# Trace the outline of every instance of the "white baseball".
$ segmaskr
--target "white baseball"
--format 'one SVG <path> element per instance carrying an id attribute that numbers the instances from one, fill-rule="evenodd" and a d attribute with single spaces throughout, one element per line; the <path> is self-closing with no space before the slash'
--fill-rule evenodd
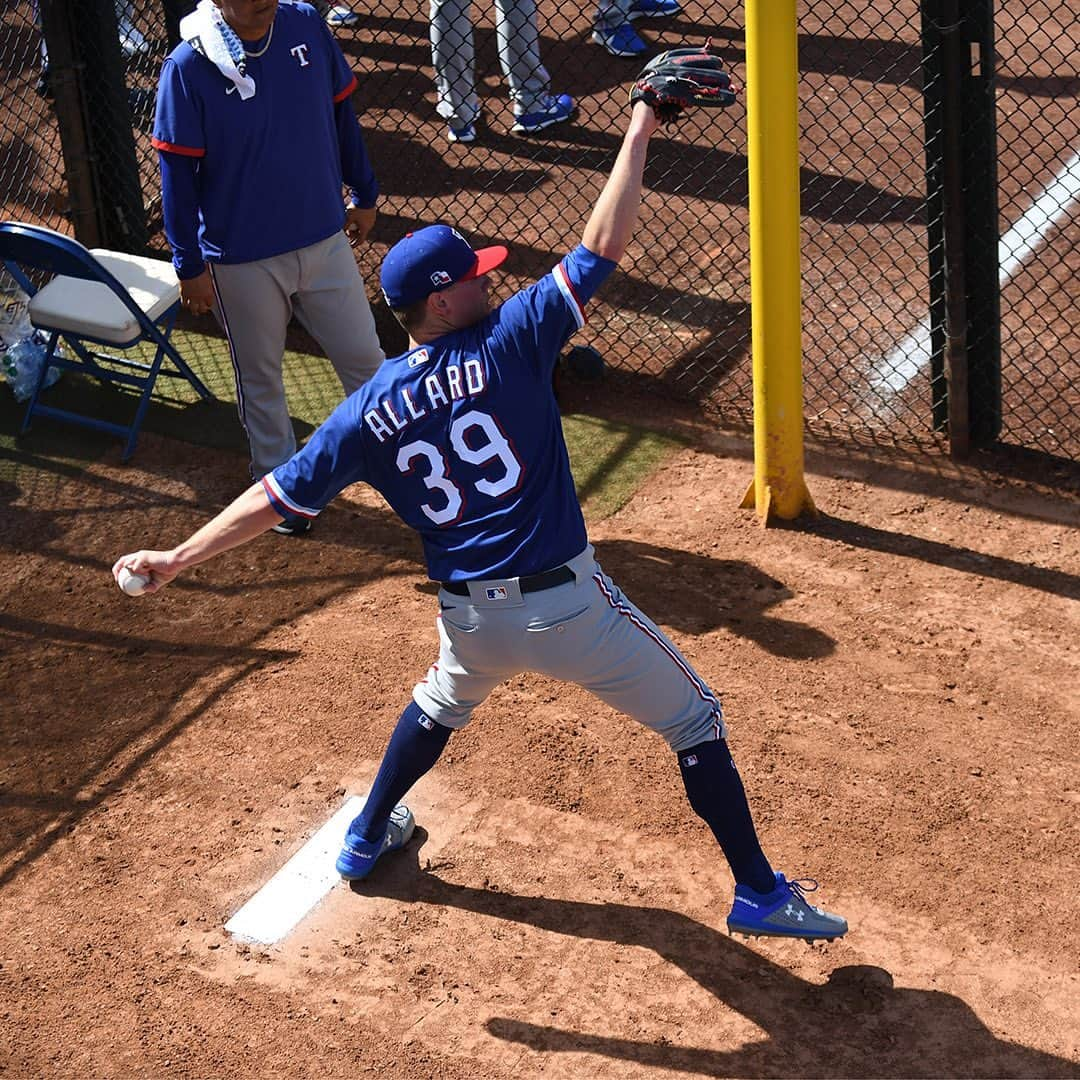
<path id="1" fill-rule="evenodd" d="M 145 591 L 150 582 L 148 577 L 134 572 L 124 566 L 119 572 L 117 580 L 118 585 L 123 592 L 130 596 L 139 596 Z"/>

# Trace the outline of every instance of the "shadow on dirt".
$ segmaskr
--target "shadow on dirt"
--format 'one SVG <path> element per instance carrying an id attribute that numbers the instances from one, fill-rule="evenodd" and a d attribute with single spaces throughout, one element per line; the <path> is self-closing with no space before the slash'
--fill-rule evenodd
<path id="1" fill-rule="evenodd" d="M 836 644 L 832 638 L 813 626 L 768 614 L 769 609 L 795 596 L 791 589 L 746 561 L 708 557 L 685 551 L 629 540 L 608 540 L 595 543 L 597 557 L 606 572 L 612 576 L 655 622 L 691 634 L 703 634 L 723 627 L 775 655 L 798 659 L 816 659 L 831 655 Z"/>
<path id="2" fill-rule="evenodd" d="M 894 532 L 828 515 L 822 515 L 815 519 L 809 520 L 801 526 L 804 531 L 875 552 L 897 555 L 981 577 L 1005 581 L 1075 600 L 1080 599 L 1080 576 L 1018 560 L 983 554 L 971 549 L 943 543 L 901 532 Z"/>
<path id="3" fill-rule="evenodd" d="M 402 903 L 451 907 L 559 934 L 647 949 L 681 969 L 710 994 L 755 1023 L 767 1037 L 729 1052 L 592 1035 L 504 1017 L 491 1017 L 485 1025 L 490 1035 L 546 1053 L 592 1053 L 644 1066 L 712 1076 L 745 1077 L 794 1076 L 814 1077 L 1075 1076 L 1074 1062 L 996 1038 L 961 998 L 941 991 L 896 988 L 888 971 L 874 966 L 848 966 L 833 970 L 824 986 L 808 982 L 715 929 L 668 909 L 612 903 L 591 903 L 509 893 L 454 884 L 419 866 L 426 832 L 419 827 L 408 850 L 417 858 L 388 863 L 374 881 L 355 883 L 351 889 L 359 895 L 384 897 Z"/>

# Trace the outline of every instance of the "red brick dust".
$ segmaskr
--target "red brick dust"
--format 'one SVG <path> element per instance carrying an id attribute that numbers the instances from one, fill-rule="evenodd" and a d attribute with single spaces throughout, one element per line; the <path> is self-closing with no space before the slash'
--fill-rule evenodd
<path id="1" fill-rule="evenodd" d="M 807 480 L 823 516 L 794 527 L 763 530 L 738 503 L 752 473 L 746 439 L 706 432 L 672 416 L 691 438 L 618 514 L 591 527 L 601 563 L 669 633 L 724 699 L 731 740 L 769 857 L 789 874 L 819 878 L 821 903 L 850 919 L 850 935 L 832 944 L 731 939 L 724 928 L 733 885 L 709 831 L 687 808 L 674 758 L 656 737 L 576 689 L 525 673 L 497 689 L 410 797 L 419 823 L 415 840 L 360 886 L 339 885 L 281 944 L 261 947 L 230 939 L 222 925 L 351 794 L 366 791 L 394 721 L 435 652 L 435 600 L 415 541 L 367 489 L 349 489 L 302 540 L 269 535 L 192 572 L 156 598 L 128 599 L 108 571 L 120 552 L 177 541 L 240 489 L 243 460 L 145 434 L 129 468 L 113 452 L 86 466 L 17 449 L 0 484 L 2 546 L 0 828 L 0 1074 L 15 1076 L 382 1076 L 406 1078 L 760 1076 L 1080 1076 L 1076 915 L 1078 770 L 1076 728 L 1080 571 L 1076 503 L 1047 489 L 961 469 L 815 450 Z"/>

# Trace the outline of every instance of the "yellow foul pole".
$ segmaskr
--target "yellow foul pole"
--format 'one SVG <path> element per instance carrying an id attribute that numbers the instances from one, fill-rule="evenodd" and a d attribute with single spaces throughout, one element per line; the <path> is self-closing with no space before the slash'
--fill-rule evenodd
<path id="1" fill-rule="evenodd" d="M 816 510 L 804 480 L 801 346 L 800 233 L 797 85 L 798 74 L 796 0 L 746 0 L 747 100 L 755 465 L 754 478 L 743 500 L 743 507 L 754 507 L 763 525 L 773 518 L 791 519 Z"/>

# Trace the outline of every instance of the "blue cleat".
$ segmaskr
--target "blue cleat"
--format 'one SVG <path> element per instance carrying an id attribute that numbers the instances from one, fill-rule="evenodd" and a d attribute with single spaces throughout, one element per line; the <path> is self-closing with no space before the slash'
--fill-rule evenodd
<path id="1" fill-rule="evenodd" d="M 629 21 L 616 27 L 607 28 L 598 27 L 592 32 L 592 42 L 602 45 L 611 54 L 618 57 L 640 57 L 649 50 L 649 46 L 636 32 Z"/>
<path id="2" fill-rule="evenodd" d="M 352 830 L 359 818 L 353 820 L 346 835 L 344 845 L 336 861 L 336 869 L 343 879 L 350 881 L 362 880 L 368 876 L 377 861 L 384 853 L 401 849 L 407 844 L 415 829 L 415 820 L 413 814 L 403 803 L 394 808 L 387 823 L 385 834 L 381 841 L 368 841 Z"/>
<path id="3" fill-rule="evenodd" d="M 360 15 L 350 8 L 345 6 L 335 5 L 330 8 L 326 15 L 325 20 L 327 24 L 333 28 L 342 27 L 349 27 L 354 25 L 360 21 Z"/>
<path id="4" fill-rule="evenodd" d="M 547 96 L 538 107 L 531 112 L 516 116 L 512 131 L 520 134 L 536 132 L 558 123 L 571 119 L 575 108 L 574 99 L 567 94 Z"/>
<path id="5" fill-rule="evenodd" d="M 469 123 L 460 128 L 455 128 L 452 126 L 448 126 L 447 131 L 447 140 L 451 143 L 471 143 L 475 141 L 476 137 L 476 129 L 474 123 Z"/>
<path id="6" fill-rule="evenodd" d="M 683 10 L 679 0 L 634 0 L 628 16 L 630 20 L 637 20 L 643 18 L 659 18 L 672 16 L 678 14 Z"/>
<path id="7" fill-rule="evenodd" d="M 846 920 L 839 916 L 807 903 L 804 894 L 818 889 L 818 883 L 810 879 L 788 880 L 778 871 L 775 875 L 776 886 L 771 893 L 762 894 L 744 885 L 736 885 L 734 903 L 727 920 L 729 933 L 747 936 L 765 936 L 803 939 L 807 941 L 832 940 L 845 934 L 848 928 Z"/>

